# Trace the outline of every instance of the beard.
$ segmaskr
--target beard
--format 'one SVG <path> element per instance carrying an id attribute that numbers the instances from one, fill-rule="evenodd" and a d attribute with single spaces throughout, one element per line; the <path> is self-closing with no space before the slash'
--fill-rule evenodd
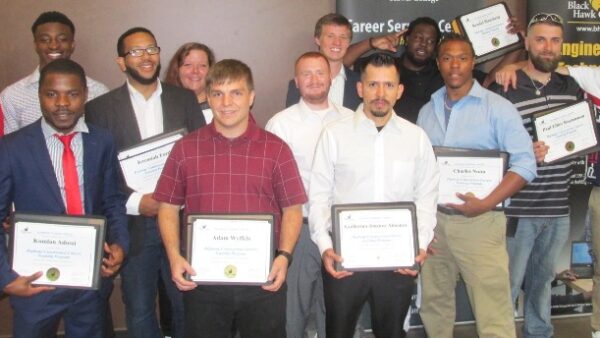
<path id="1" fill-rule="evenodd" d="M 126 70 L 125 72 L 129 75 L 137 82 L 138 82 L 143 85 L 149 85 L 155 83 L 158 78 L 161 69 L 161 65 L 159 64 L 158 64 L 155 72 L 152 76 L 151 78 L 146 78 L 142 77 L 138 71 L 131 67 L 127 66 L 126 65 Z"/>
<path id="2" fill-rule="evenodd" d="M 423 67 L 427 65 L 430 61 L 430 58 L 422 59 L 420 59 L 416 58 L 413 52 L 407 49 L 405 53 L 406 56 L 409 61 L 415 66 L 419 67 Z"/>
<path id="3" fill-rule="evenodd" d="M 543 58 L 538 55 L 530 54 L 530 59 L 535 69 L 542 72 L 549 73 L 554 71 L 557 69 L 561 56 L 555 56 L 550 59 Z"/>

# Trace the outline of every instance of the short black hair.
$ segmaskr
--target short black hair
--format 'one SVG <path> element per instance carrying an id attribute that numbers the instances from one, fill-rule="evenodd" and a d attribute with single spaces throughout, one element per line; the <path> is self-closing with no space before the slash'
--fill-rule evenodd
<path id="1" fill-rule="evenodd" d="M 415 19 L 410 22 L 406 32 L 404 36 L 410 36 L 413 31 L 416 27 L 417 25 L 424 24 L 429 25 L 434 27 L 436 32 L 436 43 L 439 42 L 441 36 L 441 32 L 439 28 L 438 23 L 433 19 L 429 17 L 420 17 Z"/>
<path id="2" fill-rule="evenodd" d="M 73 35 L 75 35 L 75 27 L 72 21 L 64 14 L 60 12 L 56 11 L 50 11 L 40 14 L 34 22 L 31 28 L 32 33 L 35 35 L 38 26 L 48 23 L 58 23 L 63 24 L 69 27 Z"/>
<path id="3" fill-rule="evenodd" d="M 454 41 L 457 41 L 467 43 L 471 52 L 473 57 L 475 57 L 475 52 L 471 41 L 465 36 L 459 34 L 453 33 L 446 33 L 442 38 L 437 46 L 436 51 L 436 58 L 440 57 L 439 56 L 439 52 L 442 46 L 447 43 Z"/>
<path id="4" fill-rule="evenodd" d="M 361 78 L 365 75 L 366 70 L 369 65 L 376 67 L 387 67 L 392 66 L 396 69 L 398 76 L 399 83 L 400 83 L 401 73 L 400 68 L 398 62 L 394 56 L 388 53 L 384 52 L 376 52 L 367 57 L 366 61 L 361 69 Z"/>
<path id="5" fill-rule="evenodd" d="M 132 35 L 136 33 L 140 33 L 140 32 L 149 34 L 152 38 L 156 40 L 156 39 L 153 33 L 148 29 L 144 27 L 133 27 L 122 34 L 119 38 L 117 44 L 117 53 L 119 57 L 124 57 L 125 55 L 124 44 L 124 39 L 131 35 Z"/>
<path id="6" fill-rule="evenodd" d="M 64 74 L 73 75 L 77 76 L 80 80 L 84 88 L 87 88 L 87 84 L 85 72 L 83 68 L 76 62 L 72 60 L 68 59 L 57 59 L 49 63 L 40 70 L 40 74 L 38 91 L 41 90 L 44 81 L 48 74 Z"/>

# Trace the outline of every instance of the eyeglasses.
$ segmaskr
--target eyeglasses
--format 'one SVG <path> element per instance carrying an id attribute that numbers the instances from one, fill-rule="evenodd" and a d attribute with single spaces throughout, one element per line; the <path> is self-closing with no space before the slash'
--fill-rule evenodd
<path id="1" fill-rule="evenodd" d="M 542 13 L 538 13 L 532 17 L 528 24 L 528 28 L 529 28 L 533 25 L 539 23 L 550 23 L 563 26 L 563 20 L 560 15 L 553 13 L 548 13 L 540 12 Z"/>
<path id="2" fill-rule="evenodd" d="M 140 57 L 144 55 L 145 52 L 149 55 L 154 55 L 159 53 L 161 49 L 159 46 L 151 46 L 146 48 L 133 49 L 125 53 L 124 54 L 123 56 L 129 55 L 133 57 Z"/>

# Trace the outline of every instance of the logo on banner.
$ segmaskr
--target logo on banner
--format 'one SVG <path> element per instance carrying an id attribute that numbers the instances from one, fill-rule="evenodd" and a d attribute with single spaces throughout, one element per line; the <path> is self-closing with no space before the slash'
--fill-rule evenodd
<path id="1" fill-rule="evenodd" d="M 594 10 L 598 12 L 599 10 L 600 12 L 600 0 L 589 0 L 591 6 Z"/>

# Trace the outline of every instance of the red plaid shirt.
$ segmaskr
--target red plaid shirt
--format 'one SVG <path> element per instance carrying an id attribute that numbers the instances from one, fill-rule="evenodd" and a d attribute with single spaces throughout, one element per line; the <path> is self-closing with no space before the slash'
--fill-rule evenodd
<path id="1" fill-rule="evenodd" d="M 261 129 L 251 120 L 245 133 L 236 139 L 229 140 L 217 132 L 213 123 L 186 136 L 175 144 L 162 172 L 153 196 L 158 201 L 178 205 L 185 205 L 186 214 L 203 213 L 271 213 L 275 215 L 275 238 L 279 238 L 282 208 L 305 203 L 307 198 L 299 172 L 291 150 L 287 144 L 275 135 Z"/>

